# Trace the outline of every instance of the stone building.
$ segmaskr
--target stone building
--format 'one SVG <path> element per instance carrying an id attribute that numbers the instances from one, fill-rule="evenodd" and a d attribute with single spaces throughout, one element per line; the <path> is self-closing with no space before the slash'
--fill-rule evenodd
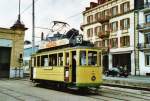
<path id="1" fill-rule="evenodd" d="M 128 71 L 132 75 L 144 75 L 147 73 L 142 71 L 143 67 L 140 67 L 139 62 L 140 64 L 139 50 L 137 46 L 139 44 L 138 40 L 140 40 L 139 33 L 137 26 L 140 22 L 138 20 L 143 18 L 145 16 L 138 16 L 139 11 L 141 11 L 144 7 L 146 1 L 144 0 L 98 0 L 98 2 L 97 3 L 93 2 L 90 3 L 90 7 L 86 7 L 85 11 L 83 13 L 83 25 L 82 23 L 81 27 L 83 30 L 84 34 L 84 38 L 93 42 L 96 46 L 101 48 L 103 51 L 103 58 L 102 60 L 104 71 L 114 67 L 118 67 L 123 66 L 121 67 L 126 67 Z"/>
<path id="2" fill-rule="evenodd" d="M 22 58 L 23 52 L 24 40 L 25 30 L 28 28 L 24 28 L 26 27 L 19 21 L 21 20 L 17 20 L 17 22 L 10 28 L 0 28 L 0 77 L 7 77 L 11 78 L 18 77 L 23 77 L 23 72 L 21 67 L 22 65 Z"/>

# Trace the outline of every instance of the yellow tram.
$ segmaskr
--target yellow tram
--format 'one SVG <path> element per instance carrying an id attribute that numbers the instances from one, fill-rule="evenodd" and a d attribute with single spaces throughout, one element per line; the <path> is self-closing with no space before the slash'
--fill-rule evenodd
<path id="1" fill-rule="evenodd" d="M 93 87 L 98 88 L 102 83 L 102 76 L 101 57 L 101 50 L 98 48 L 92 46 L 86 45 L 80 45 L 82 44 L 78 45 L 71 46 L 71 45 L 62 46 L 58 46 L 45 49 L 39 50 L 36 54 L 32 55 L 31 62 L 31 77 L 30 75 L 31 80 L 35 83 L 44 83 L 42 82 L 52 83 L 57 85 L 61 85 L 65 86 L 70 87 L 74 86 L 78 88 L 82 88 Z"/>

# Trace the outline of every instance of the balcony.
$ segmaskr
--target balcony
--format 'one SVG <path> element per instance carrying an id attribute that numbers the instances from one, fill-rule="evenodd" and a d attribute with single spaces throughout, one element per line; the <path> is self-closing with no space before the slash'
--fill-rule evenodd
<path id="1" fill-rule="evenodd" d="M 138 49 L 141 50 L 150 50 L 150 43 L 139 43 L 137 46 Z"/>
<path id="2" fill-rule="evenodd" d="M 150 11 L 150 2 L 148 2 L 144 4 L 144 8 L 142 10 L 143 12 L 147 12 Z"/>
<path id="3" fill-rule="evenodd" d="M 145 33 L 150 32 L 150 21 L 149 23 L 145 23 L 141 24 L 138 25 L 138 28 L 140 32 Z"/>
<path id="4" fill-rule="evenodd" d="M 100 17 L 98 20 L 98 22 L 102 24 L 106 22 L 110 22 L 109 21 L 111 17 L 112 16 L 106 15 L 108 16 Z"/>
<path id="5" fill-rule="evenodd" d="M 99 38 L 103 39 L 104 38 L 109 38 L 110 34 L 110 31 L 102 31 L 104 32 L 99 32 L 99 36 L 98 34 Z"/>

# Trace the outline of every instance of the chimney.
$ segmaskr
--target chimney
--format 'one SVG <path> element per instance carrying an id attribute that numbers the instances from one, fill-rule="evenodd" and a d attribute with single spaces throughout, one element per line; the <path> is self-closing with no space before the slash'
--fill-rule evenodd
<path id="1" fill-rule="evenodd" d="M 98 0 L 98 4 L 102 4 L 106 2 L 108 0 Z"/>
<path id="2" fill-rule="evenodd" d="M 90 2 L 90 8 L 93 8 L 97 6 L 98 4 L 94 2 Z"/>

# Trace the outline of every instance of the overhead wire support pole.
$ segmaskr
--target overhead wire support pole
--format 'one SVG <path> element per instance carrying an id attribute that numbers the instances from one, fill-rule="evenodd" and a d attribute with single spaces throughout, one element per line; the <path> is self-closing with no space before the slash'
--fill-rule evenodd
<path id="1" fill-rule="evenodd" d="M 34 0 L 32 0 L 32 55 L 35 51 L 35 11 L 34 13 L 35 9 L 35 5 L 33 4 L 35 4 Z"/>
<path id="2" fill-rule="evenodd" d="M 19 0 L 19 12 L 18 19 L 20 22 L 20 7 L 21 1 Z"/>

